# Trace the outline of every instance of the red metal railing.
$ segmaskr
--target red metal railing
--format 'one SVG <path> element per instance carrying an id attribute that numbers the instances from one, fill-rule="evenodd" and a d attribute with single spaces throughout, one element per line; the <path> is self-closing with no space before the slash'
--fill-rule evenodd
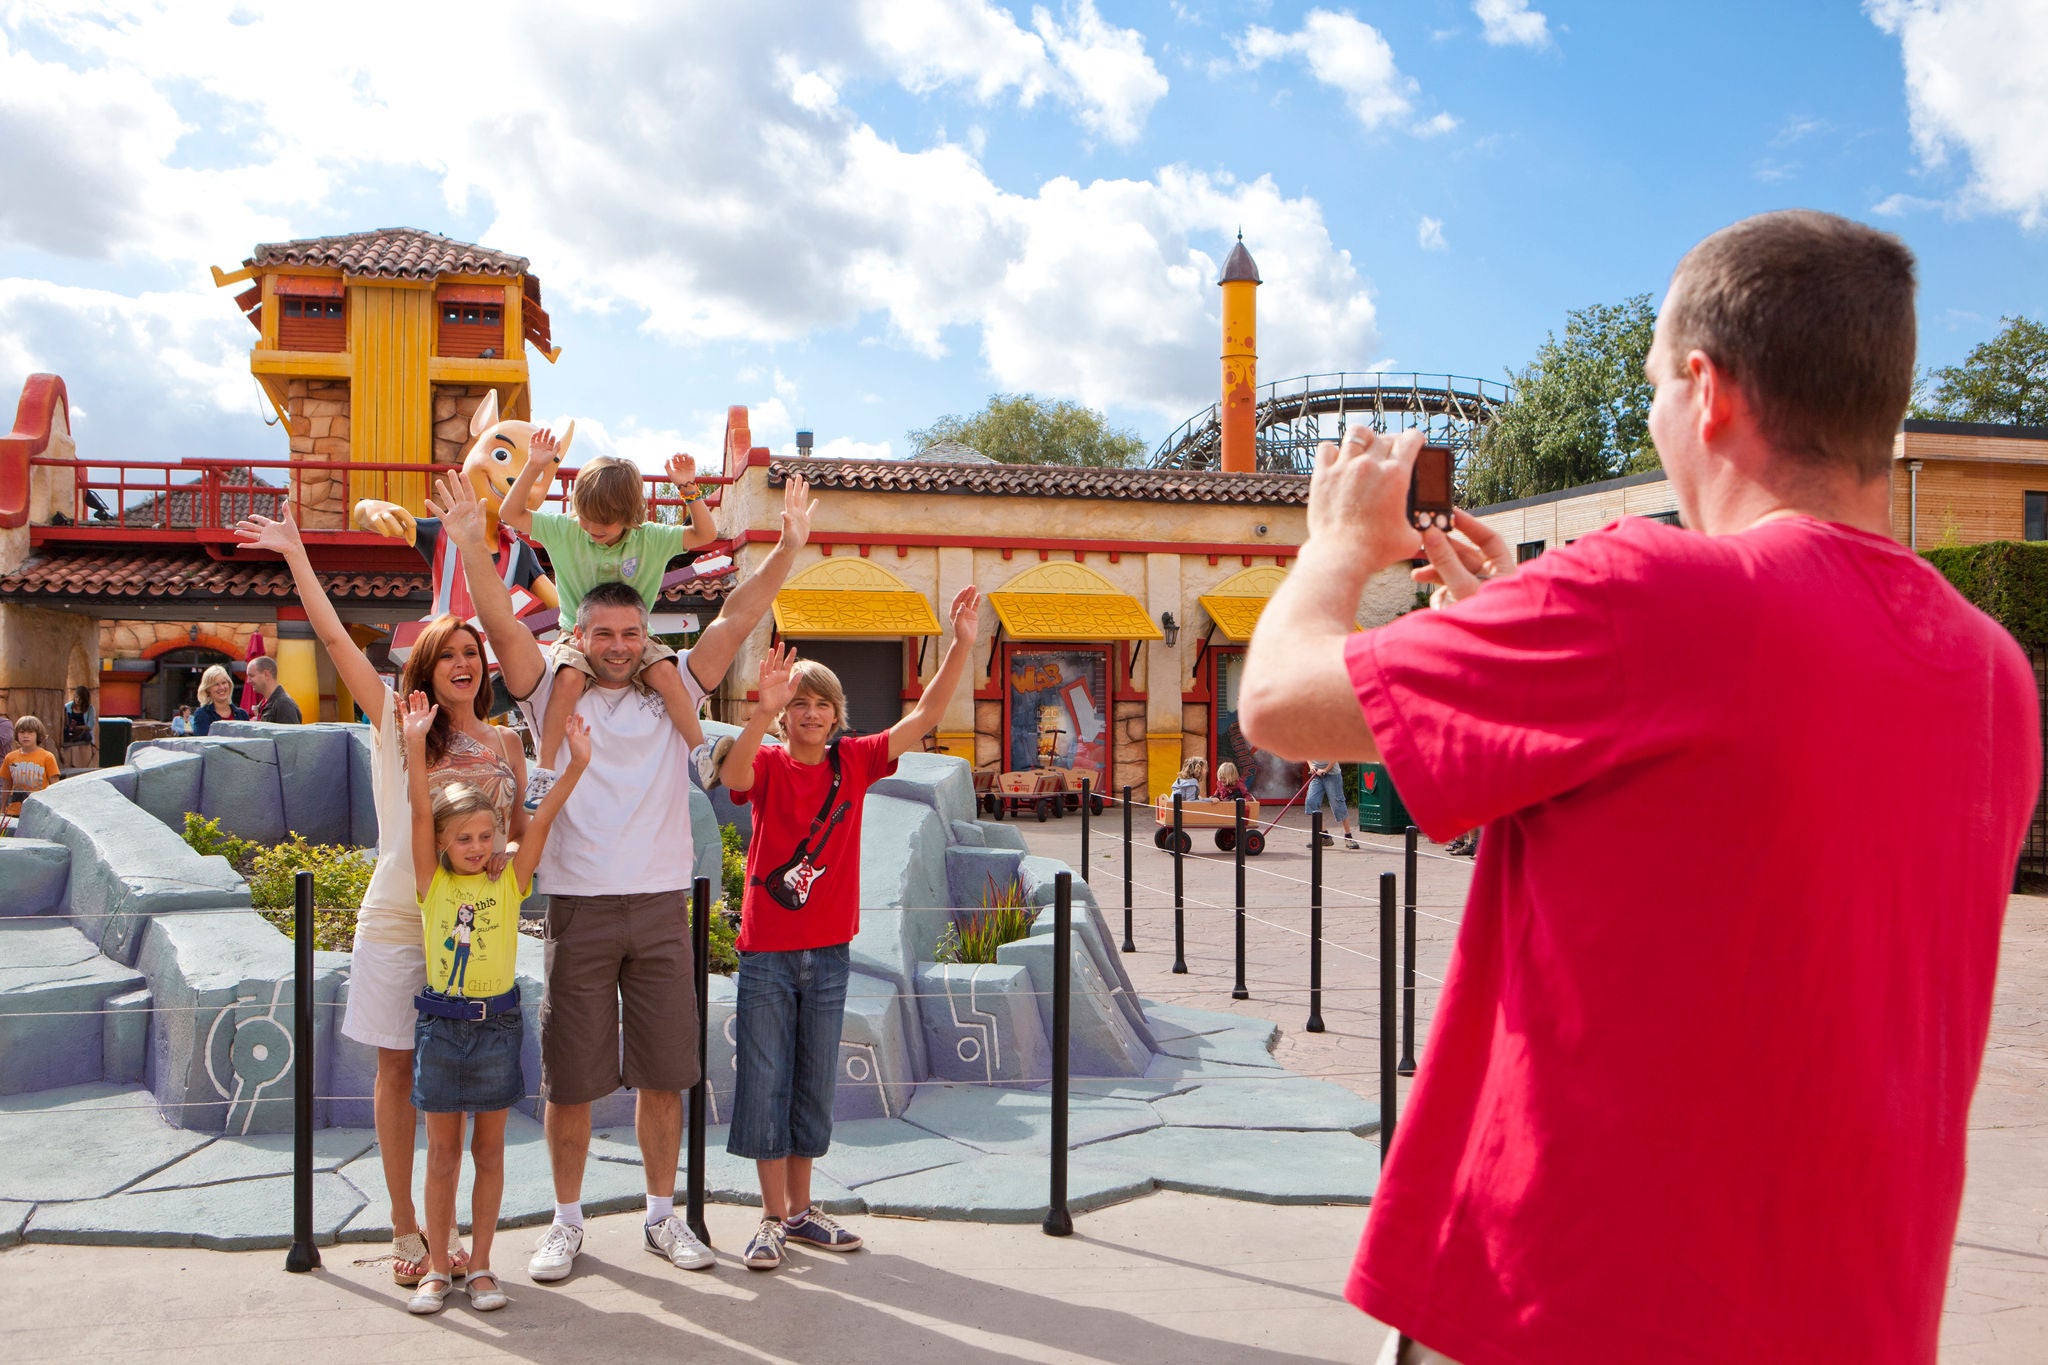
<path id="1" fill-rule="evenodd" d="M 252 513 L 276 517 L 289 507 L 300 526 L 310 534 L 354 532 L 348 516 L 356 501 L 368 498 L 407 504 L 428 479 L 455 466 L 327 460 L 256 460 L 188 459 L 173 463 L 138 461 L 76 461 L 37 457 L 29 465 L 69 472 L 75 483 L 69 518 L 77 529 L 112 532 L 118 538 L 222 540 L 228 538 L 234 524 Z M 663 474 L 644 474 L 650 519 L 666 520 L 679 515 L 682 503 Z M 566 512 L 576 469 L 564 468 L 551 480 L 545 503 Z M 731 482 L 723 476 L 705 475 L 699 481 L 709 489 Z"/>

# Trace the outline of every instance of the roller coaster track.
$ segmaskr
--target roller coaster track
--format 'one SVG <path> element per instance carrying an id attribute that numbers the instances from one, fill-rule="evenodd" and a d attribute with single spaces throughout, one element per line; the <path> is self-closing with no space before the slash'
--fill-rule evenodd
<path id="1" fill-rule="evenodd" d="M 1338 373 L 1305 375 L 1261 385 L 1255 418 L 1258 469 L 1270 472 L 1309 472 L 1317 442 L 1335 438 L 1344 423 L 1363 421 L 1379 430 L 1424 426 L 1434 443 L 1450 445 L 1461 468 L 1488 423 L 1513 394 L 1506 384 L 1451 374 Z M 1186 421 L 1159 445 L 1150 462 L 1153 468 L 1214 469 L 1219 466 L 1221 437 L 1220 406 L 1213 404 Z M 1339 418 L 1324 430 L 1323 417 Z"/>

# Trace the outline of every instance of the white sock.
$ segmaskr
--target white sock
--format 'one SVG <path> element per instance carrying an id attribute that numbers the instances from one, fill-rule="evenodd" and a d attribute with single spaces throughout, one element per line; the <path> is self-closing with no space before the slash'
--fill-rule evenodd
<path id="1" fill-rule="evenodd" d="M 673 1198 L 648 1194 L 647 1199 L 647 1209 L 646 1222 L 650 1225 L 658 1223 L 672 1215 L 673 1211 Z"/>
<path id="2" fill-rule="evenodd" d="M 560 1203 L 555 1204 L 554 1221 L 559 1224 L 579 1229 L 584 1228 L 584 1218 L 580 1200 L 566 1204 Z"/>
<path id="3" fill-rule="evenodd" d="M 793 1214 L 785 1216 L 782 1221 L 786 1227 L 793 1227 L 801 1224 L 808 1217 L 809 1209 L 807 1205 L 805 1208 Z"/>

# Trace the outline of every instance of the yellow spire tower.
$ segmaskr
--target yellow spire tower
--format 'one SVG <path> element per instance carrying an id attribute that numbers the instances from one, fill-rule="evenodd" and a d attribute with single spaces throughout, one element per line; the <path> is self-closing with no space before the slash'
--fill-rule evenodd
<path id="1" fill-rule="evenodd" d="M 1255 262 L 1243 244 L 1241 229 L 1218 282 L 1222 290 L 1221 470 L 1251 473 L 1256 467 L 1256 437 L 1255 432 L 1257 351 L 1255 290 L 1261 282 Z"/>

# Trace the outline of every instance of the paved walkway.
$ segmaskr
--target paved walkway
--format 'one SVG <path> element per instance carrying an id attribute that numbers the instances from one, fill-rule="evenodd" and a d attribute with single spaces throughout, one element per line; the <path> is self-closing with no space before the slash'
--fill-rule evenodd
<path id="1" fill-rule="evenodd" d="M 1365 834 L 1361 851 L 1325 851 L 1324 1034 L 1306 1033 L 1308 850 L 1299 815 L 1273 830 L 1265 855 L 1247 861 L 1247 980 L 1252 999 L 1234 1003 L 1234 861 L 1201 835 L 1184 868 L 1188 976 L 1172 974 L 1172 858 L 1153 847 L 1146 811 L 1135 818 L 1133 931 L 1139 952 L 1124 957 L 1141 995 L 1209 1010 L 1240 1012 L 1275 1019 L 1284 1030 L 1274 1055 L 1299 1074 L 1327 1079 L 1378 1100 L 1378 875 L 1401 868 L 1401 838 Z M 2015 896 L 2010 900 L 1988 1050 L 1970 1121 L 1969 1167 L 1944 1319 L 1942 1360 L 1973 1365 L 2035 1365 L 2048 1360 L 2048 896 Z M 1425 841 L 1418 864 L 1418 1047 L 1427 1030 L 1471 875 L 1471 860 L 1447 858 Z M 1093 823 L 1089 861 L 1093 886 L 1114 928 L 1122 930 L 1123 852 L 1121 819 L 1112 812 Z M 1080 822 L 1071 816 L 1062 821 L 1022 823 L 1033 851 L 1079 864 Z"/>

